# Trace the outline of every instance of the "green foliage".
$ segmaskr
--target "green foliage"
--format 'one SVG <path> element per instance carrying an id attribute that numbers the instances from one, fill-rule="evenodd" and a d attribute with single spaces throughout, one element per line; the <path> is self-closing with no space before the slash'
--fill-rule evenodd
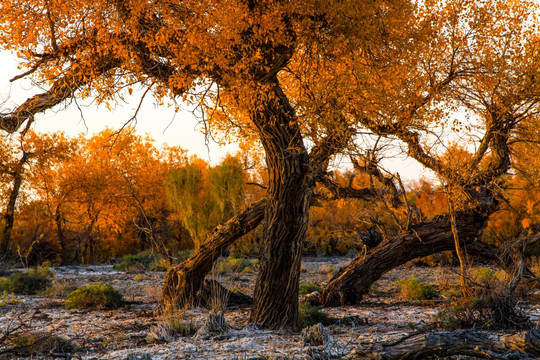
<path id="1" fill-rule="evenodd" d="M 5 290 L 1 296 L 0 294 L 0 307 L 11 305 L 19 304 L 23 303 L 23 301 L 15 298 L 14 295 L 15 294 L 11 294 L 6 291 Z"/>
<path id="2" fill-rule="evenodd" d="M 475 269 L 475 279 L 477 282 L 485 284 L 499 281 L 503 279 L 505 274 L 501 271 L 494 271 L 490 269 L 482 267 L 480 267 Z"/>
<path id="3" fill-rule="evenodd" d="M 177 318 L 172 318 L 171 320 L 170 318 L 170 323 L 175 332 L 180 335 L 185 337 L 193 335 L 198 331 L 198 327 L 196 325 L 191 322 L 186 322 L 181 320 Z"/>
<path id="4" fill-rule="evenodd" d="M 401 297 L 405 300 L 417 300 L 432 299 L 438 295 L 435 289 L 431 285 L 422 283 L 413 275 L 409 279 L 399 280 L 395 282 L 400 286 L 400 293 Z"/>
<path id="5" fill-rule="evenodd" d="M 237 258 L 229 256 L 228 259 L 220 260 L 217 265 L 217 272 L 220 273 L 234 272 L 237 273 L 256 273 L 257 271 L 258 260 L 256 259 Z"/>
<path id="6" fill-rule="evenodd" d="M 242 201 L 244 177 L 242 166 L 239 160 L 229 156 L 218 165 L 210 168 L 204 163 L 195 159 L 184 166 L 171 171 L 165 182 L 167 195 L 171 208 L 181 216 L 182 224 L 190 234 L 194 242 L 198 245 L 210 230 L 232 216 Z"/>
<path id="7" fill-rule="evenodd" d="M 113 266 L 114 270 L 133 272 L 140 272 L 148 270 L 151 271 L 166 271 L 166 266 L 162 264 L 162 259 L 160 256 L 156 255 L 149 251 L 145 251 L 134 255 L 127 255 L 123 256 L 121 262 Z"/>
<path id="8" fill-rule="evenodd" d="M 302 295 L 313 293 L 312 292 L 321 290 L 321 287 L 318 285 L 314 283 L 305 283 L 299 285 L 299 294 L 303 294 Z"/>
<path id="9" fill-rule="evenodd" d="M 16 294 L 27 295 L 34 295 L 38 293 L 43 292 L 52 285 L 53 272 L 46 266 L 37 266 L 39 267 L 23 272 L 17 272 L 6 278 L 0 278 L 0 291 L 5 291 Z"/>
<path id="10" fill-rule="evenodd" d="M 122 307 L 124 304 L 123 296 L 110 285 L 99 282 L 99 283 L 88 285 L 84 288 L 79 288 L 69 294 L 65 304 L 66 309 L 71 309 L 75 308 L 82 309 L 87 309 L 92 308 L 101 310 L 106 309 L 116 309 Z"/>
<path id="11" fill-rule="evenodd" d="M 332 318 L 326 313 L 320 310 L 323 308 L 320 306 L 314 306 L 306 302 L 301 302 L 299 306 L 300 324 L 301 322 L 302 327 L 306 327 L 314 325 L 320 323 L 324 325 L 330 325 L 335 323 L 335 319 Z"/>

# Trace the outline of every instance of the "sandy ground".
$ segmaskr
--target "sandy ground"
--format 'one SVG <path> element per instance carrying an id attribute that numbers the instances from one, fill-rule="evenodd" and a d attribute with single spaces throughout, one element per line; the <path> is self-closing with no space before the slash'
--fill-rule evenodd
<path id="1" fill-rule="evenodd" d="M 208 310 L 202 308 L 164 316 L 156 316 L 154 311 L 160 296 L 164 272 L 147 272 L 140 275 L 116 271 L 110 266 L 79 266 L 54 268 L 56 281 L 62 282 L 69 281 L 78 286 L 102 281 L 110 284 L 123 294 L 128 303 L 125 308 L 109 311 L 64 310 L 63 297 L 49 296 L 15 296 L 24 303 L 0 306 L 0 337 L 18 328 L 17 333 L 50 334 L 69 339 L 79 350 L 71 355 L 55 349 L 52 353 L 66 355 L 61 358 L 135 360 L 198 359 L 315 359 L 313 347 L 304 344 L 301 334 L 292 334 L 258 329 L 248 323 L 250 309 L 227 309 L 225 319 L 231 328 L 228 334 L 206 339 L 195 336 L 171 336 L 158 342 L 148 343 L 149 335 L 159 333 L 170 317 L 175 317 L 178 321 L 200 327 L 208 316 Z M 390 272 L 377 282 L 369 296 L 358 306 L 323 309 L 327 314 L 336 319 L 335 324 L 326 327 L 332 337 L 325 347 L 328 357 L 338 358 L 356 348 L 365 348 L 382 341 L 393 341 L 433 322 L 435 316 L 441 307 L 448 306 L 449 301 L 443 296 L 435 300 L 410 302 L 401 301 L 397 295 L 398 287 L 394 281 L 415 275 L 419 280 L 432 284 L 439 289 L 458 282 L 457 269 L 449 267 L 419 267 L 410 265 L 398 268 Z M 325 283 L 339 267 L 347 264 L 350 258 L 338 257 L 305 258 L 302 266 L 301 283 Z M 229 273 L 215 276 L 225 286 L 251 295 L 257 274 Z M 0 341 L 0 359 L 51 359 L 55 357 L 49 353 L 27 353 L 24 357 L 12 352 L 5 352 L 9 347 Z M 534 323 L 539 321 L 540 305 L 529 300 L 520 304 Z"/>

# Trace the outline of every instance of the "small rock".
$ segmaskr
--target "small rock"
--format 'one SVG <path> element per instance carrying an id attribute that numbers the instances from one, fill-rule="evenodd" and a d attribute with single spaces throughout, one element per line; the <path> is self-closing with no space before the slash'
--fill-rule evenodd
<path id="1" fill-rule="evenodd" d="M 148 353 L 133 353 L 128 355 L 123 359 L 126 360 L 152 360 L 152 356 Z"/>

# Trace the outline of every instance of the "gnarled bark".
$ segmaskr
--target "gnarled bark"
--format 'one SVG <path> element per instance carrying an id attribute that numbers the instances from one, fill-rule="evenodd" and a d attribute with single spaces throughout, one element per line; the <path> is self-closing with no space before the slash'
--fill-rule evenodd
<path id="1" fill-rule="evenodd" d="M 371 284 L 378 280 L 382 275 L 396 267 L 416 258 L 426 256 L 443 251 L 454 249 L 454 241 L 449 216 L 443 216 L 428 222 L 425 222 L 412 226 L 410 231 L 392 238 L 387 239 L 372 251 L 365 258 L 361 254 L 346 267 L 341 269 L 319 293 L 307 298 L 311 303 L 320 305 L 329 306 L 351 305 L 359 303 L 363 295 L 367 293 Z M 473 241 L 484 227 L 488 216 L 477 212 L 456 214 L 456 223 L 460 240 L 464 245 Z"/>
<path id="2" fill-rule="evenodd" d="M 250 320 L 254 324 L 266 328 L 286 328 L 295 330 L 299 328 L 298 301 L 298 291 L 302 248 L 307 228 L 308 216 L 311 188 L 308 183 L 309 158 L 295 118 L 294 111 L 275 78 L 268 94 L 258 94 L 257 105 L 251 115 L 252 120 L 257 127 L 265 150 L 269 176 L 268 201 L 265 216 L 262 241 L 260 248 L 260 270 L 255 287 L 254 300 Z"/>
<path id="3" fill-rule="evenodd" d="M 205 277 L 211 270 L 214 263 L 221 254 L 233 241 L 252 230 L 256 228 L 263 218 L 267 200 L 263 199 L 251 205 L 240 214 L 234 217 L 221 226 L 217 227 L 196 252 L 183 262 L 169 269 L 166 274 L 163 286 L 163 292 L 160 307 L 161 311 L 188 307 L 199 304 L 202 299 L 197 296 L 202 287 Z"/>
<path id="4" fill-rule="evenodd" d="M 408 336 L 396 342 L 378 345 L 374 351 L 364 352 L 356 352 L 356 356 L 350 358 L 372 358 L 389 360 L 394 359 L 404 360 L 454 356 L 459 355 L 490 359 L 530 359 L 540 357 L 540 331 L 536 330 L 508 335 L 503 335 L 471 330 L 452 331 L 443 331 L 417 334 Z"/>

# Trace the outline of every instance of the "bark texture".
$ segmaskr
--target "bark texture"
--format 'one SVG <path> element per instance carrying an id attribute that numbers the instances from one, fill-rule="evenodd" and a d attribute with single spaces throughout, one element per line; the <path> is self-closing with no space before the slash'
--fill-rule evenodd
<path id="1" fill-rule="evenodd" d="M 15 208 L 23 178 L 24 165 L 28 160 L 28 153 L 24 152 L 21 158 L 17 164 L 13 172 L 13 185 L 11 190 L 9 199 L 3 218 L 4 218 L 4 222 L 0 240 L 0 257 L 7 258 L 8 254 L 9 244 L 11 241 L 11 235 L 14 223 Z"/>
<path id="2" fill-rule="evenodd" d="M 442 216 L 431 221 L 422 223 L 412 226 L 410 231 L 392 238 L 388 239 L 372 250 L 365 258 L 361 254 L 346 267 L 341 269 L 317 295 L 317 293 L 307 298 L 311 303 L 319 305 L 330 306 L 351 305 L 358 304 L 361 300 L 363 295 L 367 293 L 371 284 L 378 280 L 382 275 L 396 267 L 416 258 L 426 256 L 443 251 L 454 249 L 454 240 L 449 216 Z M 456 214 L 456 223 L 462 245 L 473 242 L 484 227 L 488 216 L 476 212 Z"/>
<path id="3" fill-rule="evenodd" d="M 410 335 L 396 342 L 379 345 L 375 351 L 363 352 L 357 352 L 349 359 L 380 359 L 391 360 L 395 359 L 406 360 L 446 357 L 451 356 L 470 356 L 475 358 L 498 359 L 531 359 L 540 357 L 540 331 L 536 330 L 508 335 L 496 334 L 471 330 L 463 330 L 450 332 L 446 331 L 425 333 Z"/>
<path id="4" fill-rule="evenodd" d="M 162 299 L 160 305 L 162 311 L 172 310 L 180 308 L 186 308 L 200 303 L 204 299 L 198 296 L 203 284 L 205 278 L 212 269 L 214 263 L 222 253 L 233 241 L 257 227 L 264 217 L 266 201 L 263 199 L 253 204 L 241 213 L 217 228 L 213 232 L 200 247 L 199 249 L 183 262 L 169 269 L 165 276 Z"/>
<path id="5" fill-rule="evenodd" d="M 278 83 L 276 78 L 274 79 L 268 94 L 259 94 L 251 115 L 253 123 L 257 126 L 265 151 L 269 177 L 268 198 L 264 221 L 263 236 L 260 251 L 260 270 L 255 287 L 254 300 L 250 321 L 260 327 L 275 329 L 285 328 L 295 330 L 299 330 L 298 299 L 298 291 L 301 260 L 301 251 L 307 228 L 308 216 L 311 188 L 308 183 L 309 157 L 303 142 L 293 109 Z"/>

